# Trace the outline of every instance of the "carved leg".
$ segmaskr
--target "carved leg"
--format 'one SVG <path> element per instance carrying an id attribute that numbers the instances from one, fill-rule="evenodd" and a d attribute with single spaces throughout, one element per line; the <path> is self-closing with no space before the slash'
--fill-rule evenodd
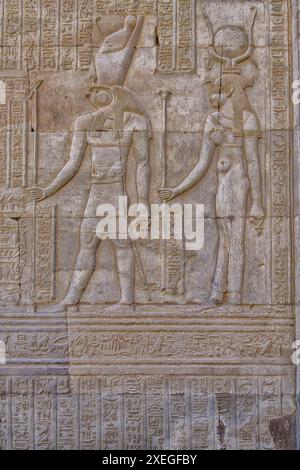
<path id="1" fill-rule="evenodd" d="M 228 278 L 228 284 L 229 302 L 232 304 L 238 305 L 242 303 L 242 293 L 244 273 L 245 255 L 245 235 L 246 219 L 241 217 L 239 218 L 235 218 L 232 223 L 231 240 L 230 251 L 229 255 Z"/>
<path id="2" fill-rule="evenodd" d="M 121 294 L 120 304 L 126 305 L 130 305 L 134 303 L 134 294 L 135 272 L 134 255 L 131 244 L 130 240 L 117 240 L 119 241 L 114 241 L 116 258 L 117 263 Z"/>
<path id="3" fill-rule="evenodd" d="M 229 251 L 229 247 L 231 232 L 231 220 L 224 218 L 219 218 L 218 220 L 219 240 L 219 244 L 217 264 L 214 278 L 212 291 L 211 296 L 211 301 L 220 305 L 223 301 L 224 295 L 227 289 L 227 280 Z"/>
<path id="4" fill-rule="evenodd" d="M 76 264 L 72 280 L 70 284 L 69 290 L 63 302 L 66 305 L 76 305 L 80 300 L 94 272 L 96 264 L 96 252 L 100 242 L 96 235 L 96 224 L 95 219 L 88 218 L 83 220 L 81 228 L 80 246 L 80 250 L 76 260 Z"/>

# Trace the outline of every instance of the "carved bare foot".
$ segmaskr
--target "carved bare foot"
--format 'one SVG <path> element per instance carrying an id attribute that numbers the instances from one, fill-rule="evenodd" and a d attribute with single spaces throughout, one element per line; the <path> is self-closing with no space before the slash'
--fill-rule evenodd
<path id="1" fill-rule="evenodd" d="M 224 297 L 224 293 L 222 292 L 217 291 L 213 291 L 210 298 L 211 302 L 217 305 L 221 305 L 223 302 Z"/>
<path id="2" fill-rule="evenodd" d="M 68 313 L 75 313 L 79 312 L 79 306 L 78 304 L 76 305 L 71 304 L 73 305 L 66 305 L 66 310 L 67 308 Z"/>
<path id="3" fill-rule="evenodd" d="M 131 306 L 133 304 L 133 300 L 131 299 L 121 298 L 120 303 L 119 301 L 119 305 Z"/>
<path id="4" fill-rule="evenodd" d="M 203 303 L 202 299 L 200 297 L 196 297 L 196 298 L 191 295 L 192 294 L 187 294 L 185 297 L 186 302 L 190 304 L 198 305 L 202 305 Z"/>
<path id="5" fill-rule="evenodd" d="M 37 309 L 36 307 L 37 312 L 42 313 L 58 313 L 65 312 L 66 310 L 66 304 L 62 302 L 61 303 L 53 304 L 47 304 L 37 305 Z"/>
<path id="6" fill-rule="evenodd" d="M 132 303 L 124 303 L 118 302 L 120 303 L 113 304 L 106 306 L 105 307 L 105 313 L 131 314 L 133 311 L 133 307 Z"/>

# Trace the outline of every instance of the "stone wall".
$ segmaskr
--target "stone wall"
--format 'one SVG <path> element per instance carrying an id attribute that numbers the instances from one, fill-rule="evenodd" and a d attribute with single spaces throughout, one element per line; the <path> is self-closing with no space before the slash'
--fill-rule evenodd
<path id="1" fill-rule="evenodd" d="M 297 377 L 293 345 L 299 335 L 299 262 L 299 106 L 292 101 L 294 80 L 299 80 L 299 6 L 297 0 L 4 0 L 0 1 L 0 342 L 5 358 L 0 365 L 0 449 L 280 449 L 296 447 Z M 98 206 L 108 203 L 122 220 L 119 197 L 127 197 L 130 205 L 141 203 L 147 208 L 155 204 L 204 206 L 204 245 L 191 251 L 188 237 L 177 238 L 173 216 L 168 240 L 150 238 L 151 224 L 143 228 L 149 239 L 100 240 Z M 193 212 L 186 219 L 197 221 Z"/>

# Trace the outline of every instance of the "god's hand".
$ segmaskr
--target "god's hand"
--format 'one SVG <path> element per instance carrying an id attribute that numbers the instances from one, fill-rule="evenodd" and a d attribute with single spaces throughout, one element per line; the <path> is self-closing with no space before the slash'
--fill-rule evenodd
<path id="1" fill-rule="evenodd" d="M 176 197 L 176 193 L 174 189 L 170 188 L 166 188 L 159 190 L 160 197 L 162 201 L 169 201 L 175 198 Z"/>
<path id="2" fill-rule="evenodd" d="M 219 146 L 223 143 L 224 137 L 224 128 L 220 126 L 216 126 L 215 128 L 211 130 L 209 134 L 209 138 L 211 142 L 214 146 Z"/>
<path id="3" fill-rule="evenodd" d="M 44 199 L 45 199 L 46 195 L 44 190 L 41 188 L 35 187 L 31 187 L 33 188 L 28 188 L 28 192 L 29 192 L 33 201 L 40 201 Z"/>

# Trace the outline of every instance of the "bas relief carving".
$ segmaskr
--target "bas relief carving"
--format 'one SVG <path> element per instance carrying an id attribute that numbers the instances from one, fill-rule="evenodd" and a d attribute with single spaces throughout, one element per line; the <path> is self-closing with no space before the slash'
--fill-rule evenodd
<path id="1" fill-rule="evenodd" d="M 261 128 L 258 116 L 250 104 L 246 90 L 254 86 L 255 78 L 242 76 L 241 69 L 236 65 L 252 58 L 251 54 L 253 50 L 253 27 L 256 14 L 255 9 L 249 35 L 247 36 L 243 30 L 233 26 L 228 26 L 220 29 L 215 38 L 209 19 L 207 18 L 211 39 L 211 50 L 210 69 L 214 60 L 221 62 L 224 67 L 221 71 L 221 76 L 215 80 L 206 82 L 210 85 L 209 94 L 210 102 L 217 111 L 208 116 L 204 126 L 203 139 L 199 162 L 188 176 L 175 188 L 161 190 L 162 199 L 170 200 L 175 197 L 190 189 L 204 177 L 216 153 L 218 159 L 216 167 L 218 183 L 216 197 L 216 212 L 219 236 L 219 245 L 216 269 L 212 287 L 211 300 L 216 303 L 223 303 L 224 293 L 228 293 L 229 302 L 233 304 L 242 304 L 242 288 L 245 259 L 245 233 L 248 197 L 250 191 L 252 204 L 249 214 L 250 218 L 261 219 L 265 216 L 262 204 L 261 175 L 258 140 L 261 136 Z M 224 44 L 230 46 L 224 47 L 219 45 Z"/>
<path id="2" fill-rule="evenodd" d="M 143 21 L 140 16 L 137 20 L 129 15 L 125 20 L 123 28 L 107 37 L 98 52 L 94 54 L 90 73 L 92 86 L 89 97 L 96 111 L 87 113 L 77 117 L 74 122 L 70 159 L 50 185 L 45 188 L 31 188 L 30 192 L 35 200 L 39 201 L 49 197 L 61 188 L 73 178 L 79 169 L 88 147 L 91 147 L 91 187 L 80 230 L 80 248 L 69 290 L 62 304 L 75 305 L 79 302 L 95 269 L 96 251 L 101 241 L 96 234 L 97 219 L 96 214 L 99 204 L 114 204 L 118 209 L 118 198 L 126 194 L 125 182 L 126 164 L 131 148 L 136 160 L 136 183 L 139 203 L 149 205 L 149 181 L 150 177 L 149 156 L 149 141 L 151 137 L 151 123 L 143 105 L 134 93 L 123 86 L 132 59 Z M 131 240 L 114 240 L 116 258 L 121 294 L 120 304 L 132 304 L 134 300 L 134 253 Z"/>
<path id="3" fill-rule="evenodd" d="M 170 200 L 190 189 L 205 176 L 217 152 L 218 160 L 216 169 L 218 182 L 216 198 L 216 210 L 219 238 L 219 247 L 210 300 L 217 304 L 222 304 L 226 292 L 230 303 L 240 305 L 242 301 L 243 279 L 245 260 L 245 234 L 249 193 L 252 201 L 249 216 L 259 222 L 264 216 L 262 201 L 261 176 L 258 141 L 261 137 L 260 121 L 247 96 L 247 89 L 255 85 L 255 76 L 245 77 L 238 65 L 248 60 L 253 61 L 253 28 L 257 12 L 254 6 L 249 34 L 235 26 L 227 26 L 220 29 L 214 34 L 209 18 L 205 15 L 210 37 L 208 70 L 212 68 L 214 61 L 221 62 L 221 76 L 214 80 L 207 80 L 211 105 L 218 111 L 209 115 L 204 125 L 203 141 L 198 164 L 181 184 L 172 190 L 163 188 L 160 192 L 162 200 Z M 30 192 L 34 200 L 39 201 L 48 198 L 71 180 L 78 171 L 89 145 L 91 149 L 91 188 L 81 227 L 80 248 L 69 290 L 64 300 L 57 308 L 78 304 L 95 269 L 96 251 L 100 243 L 96 235 L 96 211 L 99 204 L 110 203 L 117 205 L 117 198 L 126 194 L 126 162 L 132 147 L 137 161 L 136 178 L 138 202 L 149 206 L 150 167 L 149 158 L 149 142 L 152 137 L 150 120 L 144 107 L 137 97 L 123 85 L 130 66 L 143 23 L 143 17 L 126 16 L 123 28 L 107 36 L 98 50 L 92 57 L 89 75 L 93 84 L 88 95 L 96 111 L 78 116 L 75 120 L 69 161 L 47 188 L 31 187 Z M 132 304 L 134 300 L 134 253 L 138 256 L 137 251 L 132 249 L 132 241 L 119 240 L 114 242 L 121 296 L 120 304 Z"/>
<path id="4" fill-rule="evenodd" d="M 293 288 L 294 276 L 290 129 L 292 112 L 289 96 L 293 68 L 290 36 L 292 8 L 289 1 L 123 0 L 22 0 L 0 1 L 1 34 L 0 63 L 0 317 L 0 338 L 5 344 L 8 362 L 0 367 L 0 448 L 32 449 L 144 449 L 276 449 L 269 427 L 272 420 L 295 412 L 295 382 L 291 356 L 295 333 Z M 131 204 L 205 204 L 205 242 L 200 252 L 187 252 L 184 240 L 176 240 L 171 226 L 171 240 L 100 240 L 96 233 L 99 205 L 109 204 L 119 211 L 119 198 L 125 196 Z"/>

